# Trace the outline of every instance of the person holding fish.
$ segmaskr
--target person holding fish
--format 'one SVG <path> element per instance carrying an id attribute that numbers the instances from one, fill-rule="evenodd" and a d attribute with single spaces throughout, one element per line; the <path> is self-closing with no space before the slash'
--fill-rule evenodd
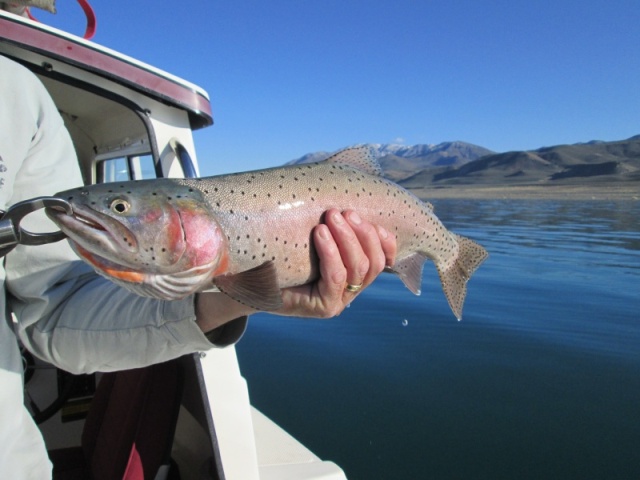
<path id="1" fill-rule="evenodd" d="M 18 340 L 33 354 L 69 372 L 82 373 L 136 368 L 238 341 L 246 326 L 248 316 L 257 309 L 226 294 L 197 291 L 175 301 L 140 296 L 96 274 L 94 268 L 79 259 L 65 242 L 53 245 L 31 246 L 19 245 L 5 257 L 1 268 L 0 315 L 7 315 L 0 324 L 0 466 L 3 478 L 51 478 L 51 467 L 42 437 L 24 405 L 22 377 L 23 368 Z M 38 79 L 25 68 L 0 56 L 0 208 L 4 209 L 21 201 L 82 185 L 73 145 L 55 105 Z M 395 235 L 349 210 L 328 209 L 321 224 L 313 228 L 311 238 L 318 261 L 318 278 L 311 283 L 282 289 L 275 314 L 325 318 L 336 316 L 387 267 L 393 266 L 397 245 Z M 51 230 L 49 220 L 43 215 L 33 214 L 24 218 L 23 226 L 30 231 Z"/>

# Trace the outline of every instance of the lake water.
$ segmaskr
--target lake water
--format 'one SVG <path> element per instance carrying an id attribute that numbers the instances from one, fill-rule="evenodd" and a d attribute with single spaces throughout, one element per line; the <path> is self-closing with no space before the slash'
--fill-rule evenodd
<path id="1" fill-rule="evenodd" d="M 392 275 L 382 276 L 340 316 L 331 320 L 302 320 L 260 315 L 252 316 L 249 329 L 237 347 L 242 370 L 248 381 L 253 403 L 324 459 L 331 459 L 344 469 L 349 479 L 640 479 L 640 202 L 470 201 L 446 200 L 434 202 L 437 214 L 451 230 L 476 239 L 490 251 L 490 257 L 470 281 L 463 321 L 457 322 L 445 301 L 433 263 L 425 266 L 422 297 L 415 297 Z"/>

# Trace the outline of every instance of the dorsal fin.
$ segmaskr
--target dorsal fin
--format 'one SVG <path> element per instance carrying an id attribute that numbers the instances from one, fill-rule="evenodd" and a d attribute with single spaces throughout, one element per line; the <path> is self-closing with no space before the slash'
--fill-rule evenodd
<path id="1" fill-rule="evenodd" d="M 329 157 L 325 161 L 330 163 L 346 165 L 360 170 L 371 175 L 382 176 L 382 170 L 377 160 L 376 160 L 370 147 L 364 146 L 358 146 L 345 149 Z"/>

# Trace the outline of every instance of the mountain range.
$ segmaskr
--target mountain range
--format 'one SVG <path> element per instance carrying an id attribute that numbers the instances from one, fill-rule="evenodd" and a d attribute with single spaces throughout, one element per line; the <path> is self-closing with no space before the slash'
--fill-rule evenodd
<path id="1" fill-rule="evenodd" d="M 409 146 L 396 144 L 363 144 L 371 149 L 378 160 L 386 177 L 394 181 L 399 182 L 421 171 L 437 169 L 445 167 L 449 168 L 461 166 L 494 152 L 483 147 L 460 141 L 444 142 L 436 145 L 428 144 L 421 144 Z M 287 164 L 296 164 L 320 161 L 328 157 L 333 153 L 323 151 L 310 153 Z"/>
<path id="2" fill-rule="evenodd" d="M 442 143 L 437 145 L 417 145 L 409 146 L 389 144 L 368 144 L 378 158 L 385 176 L 407 188 L 471 186 L 578 185 L 598 185 L 619 184 L 623 182 L 637 182 L 640 189 L 640 134 L 625 140 L 607 142 L 601 141 L 545 147 L 536 150 L 495 153 L 483 147 L 460 141 Z M 318 161 L 330 156 L 328 152 L 316 152 L 294 160 L 290 164 Z"/>

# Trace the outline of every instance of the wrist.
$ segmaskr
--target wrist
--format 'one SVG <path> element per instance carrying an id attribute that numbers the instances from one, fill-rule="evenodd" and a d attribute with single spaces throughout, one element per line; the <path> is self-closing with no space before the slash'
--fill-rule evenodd
<path id="1" fill-rule="evenodd" d="M 204 292 L 195 295 L 194 304 L 196 323 L 201 330 L 205 333 L 210 332 L 220 327 L 233 320 L 243 317 L 245 317 L 257 311 L 239 303 L 222 293 Z"/>

